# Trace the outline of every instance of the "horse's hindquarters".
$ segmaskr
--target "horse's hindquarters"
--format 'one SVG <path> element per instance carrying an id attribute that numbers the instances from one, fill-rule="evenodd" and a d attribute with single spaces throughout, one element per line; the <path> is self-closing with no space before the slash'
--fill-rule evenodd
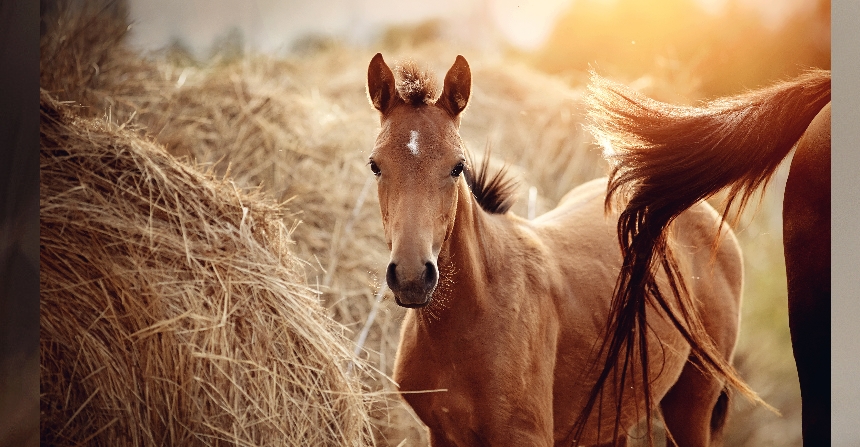
<path id="1" fill-rule="evenodd" d="M 785 262 L 788 286 L 789 325 L 801 389 L 804 440 L 816 440 L 826 444 L 830 438 L 830 369 L 821 365 L 829 365 L 831 352 L 825 347 L 830 346 L 830 246 L 831 242 L 830 209 L 830 119 L 831 109 L 828 103 L 812 122 L 797 146 L 786 184 L 783 213 Z"/>

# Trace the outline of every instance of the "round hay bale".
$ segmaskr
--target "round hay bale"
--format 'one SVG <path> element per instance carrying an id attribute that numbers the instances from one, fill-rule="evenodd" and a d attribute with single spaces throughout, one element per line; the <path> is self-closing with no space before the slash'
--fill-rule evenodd
<path id="1" fill-rule="evenodd" d="M 368 394 L 364 393 L 360 381 L 364 366 L 356 361 L 342 327 L 326 316 L 315 292 L 307 286 L 301 262 L 289 252 L 290 236 L 277 206 L 262 199 L 259 192 L 240 192 L 228 179 L 216 179 L 180 163 L 155 144 L 107 121 L 79 118 L 42 91 L 41 103 L 40 200 L 41 373 L 41 441 L 43 445 L 234 445 L 359 446 L 372 444 Z"/>

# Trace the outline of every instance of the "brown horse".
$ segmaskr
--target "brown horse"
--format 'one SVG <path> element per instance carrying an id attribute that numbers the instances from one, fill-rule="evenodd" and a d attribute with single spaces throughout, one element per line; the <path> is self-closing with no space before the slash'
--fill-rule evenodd
<path id="1" fill-rule="evenodd" d="M 647 335 L 628 345 L 631 355 L 638 355 L 647 338 L 648 364 L 613 369 L 596 402 L 612 409 L 595 412 L 583 420 L 582 430 L 574 430 L 574 423 L 582 412 L 599 372 L 596 368 L 610 310 L 610 300 L 622 263 L 615 232 L 616 215 L 604 216 L 606 178 L 589 182 L 568 193 L 555 209 L 529 222 L 509 212 L 513 185 L 500 174 L 487 175 L 487 165 L 472 166 L 459 133 L 460 118 L 470 96 L 471 74 L 466 60 L 459 55 L 445 77 L 440 95 L 433 77 L 409 64 L 400 67 L 398 81 L 379 53 L 369 62 L 368 93 L 373 107 L 379 111 L 381 128 L 370 156 L 369 167 L 376 176 L 382 220 L 391 255 L 385 278 L 399 305 L 410 308 L 404 320 L 394 373 L 402 395 L 429 429 L 431 446 L 518 446 L 625 445 L 628 431 L 659 406 L 665 423 L 678 446 L 707 446 L 718 440 L 729 404 L 723 379 L 705 375 L 690 357 L 690 346 L 667 315 L 680 304 L 668 299 L 665 308 L 650 306 Z M 678 217 L 672 245 L 701 322 L 721 360 L 730 363 L 738 333 L 742 278 L 742 258 L 734 235 L 711 207 L 701 202 Z M 715 252 L 711 252 L 714 230 L 723 234 Z M 658 280 L 660 289 L 673 287 L 663 275 Z"/>
<path id="2" fill-rule="evenodd" d="M 635 330 L 631 322 L 644 317 L 643 301 L 660 307 L 668 297 L 653 292 L 655 267 L 659 266 L 672 277 L 682 277 L 670 260 L 672 253 L 666 230 L 687 209 L 728 187 L 727 209 L 738 198 L 738 215 L 758 187 L 765 187 L 777 167 L 796 144 L 785 189 L 783 214 L 784 248 L 788 286 L 789 325 L 801 389 L 803 435 L 806 445 L 830 445 L 830 149 L 831 85 L 829 71 L 811 71 L 795 79 L 733 97 L 712 101 L 701 107 L 680 107 L 654 101 L 593 74 L 589 97 L 592 131 L 604 147 L 604 153 L 613 166 L 606 203 L 610 209 L 613 194 L 623 190 L 631 193 L 618 222 L 617 232 L 625 260 L 614 298 L 613 313 L 608 335 L 612 341 L 602 374 L 591 392 L 592 401 L 600 394 L 600 385 L 619 362 L 631 362 L 631 354 L 615 347 L 631 343 L 635 333 L 642 334 L 644 326 Z M 694 354 L 717 377 L 732 377 L 732 373 L 700 331 L 685 332 Z M 673 290 L 675 302 L 684 288 Z"/>

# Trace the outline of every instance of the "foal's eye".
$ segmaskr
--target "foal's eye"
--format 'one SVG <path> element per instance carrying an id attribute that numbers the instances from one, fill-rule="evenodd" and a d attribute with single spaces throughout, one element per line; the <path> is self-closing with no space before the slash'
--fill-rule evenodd
<path id="1" fill-rule="evenodd" d="M 369 163 L 370 168 L 373 173 L 375 176 L 379 176 L 381 173 L 381 172 L 377 164 L 372 160 Z"/>
<path id="2" fill-rule="evenodd" d="M 464 166 L 462 162 L 458 162 L 452 170 L 451 172 L 451 176 L 455 178 L 460 176 L 464 168 Z"/>

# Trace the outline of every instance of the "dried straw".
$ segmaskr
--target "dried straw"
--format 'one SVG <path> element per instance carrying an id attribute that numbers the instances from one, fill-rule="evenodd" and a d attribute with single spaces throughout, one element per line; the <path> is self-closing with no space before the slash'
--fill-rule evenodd
<path id="1" fill-rule="evenodd" d="M 231 181 L 203 174 L 168 155 L 160 146 L 105 120 L 78 118 L 43 91 L 41 99 L 40 205 L 41 209 L 41 422 L 43 445 L 337 445 L 362 446 L 372 444 L 368 397 L 359 381 L 365 367 L 353 355 L 341 326 L 327 317 L 314 291 L 306 285 L 304 268 L 291 252 L 293 243 L 279 207 L 262 199 L 260 191 L 244 192 Z M 347 364 L 358 365 L 351 376 L 345 372 Z"/>

